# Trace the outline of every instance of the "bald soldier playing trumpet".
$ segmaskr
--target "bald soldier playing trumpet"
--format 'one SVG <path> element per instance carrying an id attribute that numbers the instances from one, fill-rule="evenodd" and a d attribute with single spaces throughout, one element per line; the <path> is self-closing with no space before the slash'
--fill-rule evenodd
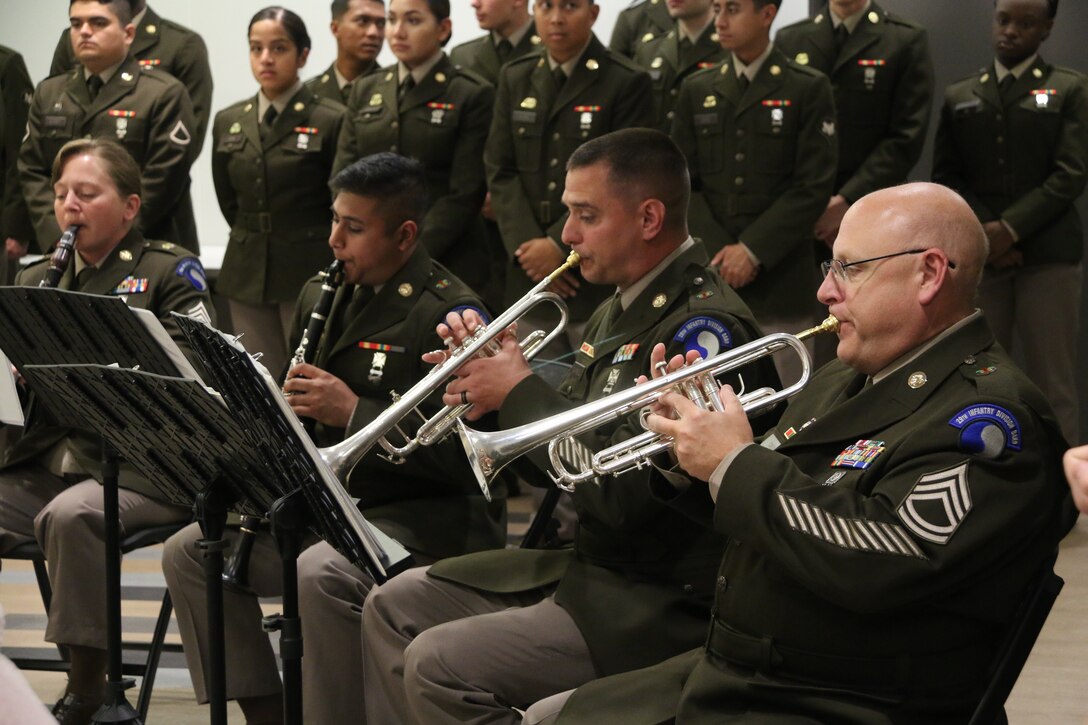
<path id="1" fill-rule="evenodd" d="M 845 217 L 817 297 L 840 322 L 838 359 L 823 367 L 789 406 L 774 429 L 756 440 L 732 389 L 721 390 L 724 412 L 710 412 L 671 392 L 648 419 L 649 429 L 672 436 L 682 473 L 666 471 L 653 483 L 656 495 L 700 522 L 709 522 L 731 541 L 719 566 L 711 626 L 704 647 L 648 669 L 601 680 L 576 690 L 558 716 L 559 723 L 596 722 L 601 711 L 617 722 L 733 722 L 759 713 L 763 721 L 966 723 L 983 693 L 1001 641 L 1031 583 L 1072 523 L 1061 472 L 1062 435 L 1045 399 L 1002 350 L 974 302 L 987 251 L 986 235 L 968 205 L 953 191 L 933 184 L 911 184 L 873 193 L 852 206 Z M 563 697 L 532 707 L 528 722 L 547 721 Z M 651 362 L 663 362 L 666 350 L 658 345 Z"/>

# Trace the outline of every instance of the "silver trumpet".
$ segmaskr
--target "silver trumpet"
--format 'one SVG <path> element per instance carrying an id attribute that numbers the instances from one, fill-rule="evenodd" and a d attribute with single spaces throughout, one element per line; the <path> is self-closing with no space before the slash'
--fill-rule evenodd
<path id="1" fill-rule="evenodd" d="M 815 334 L 838 331 L 838 319 L 830 316 L 819 325 L 794 335 L 775 333 L 712 357 L 703 359 L 640 385 L 616 393 L 547 418 L 503 431 L 487 432 L 471 429 L 458 420 L 459 434 L 480 486 L 486 490 L 499 472 L 514 459 L 546 443 L 549 447 L 549 457 L 554 470 L 550 475 L 558 487 L 569 492 L 578 484 L 606 475 L 616 475 L 650 465 L 651 457 L 672 448 L 672 437 L 648 431 L 593 454 L 586 470 L 571 472 L 560 456 L 561 445 L 576 437 L 656 403 L 668 392 L 678 391 L 704 410 L 723 411 L 716 377 L 783 350 L 791 349 L 800 357 L 803 372 L 796 382 L 777 391 L 767 386 L 741 395 L 739 399 L 748 416 L 759 413 L 796 394 L 808 384 L 812 370 L 812 360 L 802 341 Z"/>
<path id="2" fill-rule="evenodd" d="M 556 278 L 579 263 L 579 254 L 572 252 L 563 264 L 542 280 L 517 302 L 486 326 L 480 326 L 456 348 L 451 350 L 448 358 L 437 365 L 403 395 L 393 394 L 393 403 L 361 430 L 335 445 L 320 449 L 324 461 L 341 481 L 346 481 L 349 473 L 376 443 L 381 446 L 387 459 L 394 463 L 403 463 L 406 457 L 420 446 L 433 445 L 446 437 L 472 404 L 447 406 L 428 419 L 417 407 L 436 390 L 445 385 L 459 367 L 477 356 L 491 356 L 499 349 L 496 340 L 511 324 L 516 322 L 529 310 L 541 303 L 552 303 L 560 311 L 560 320 L 551 332 L 535 331 L 519 342 L 523 355 L 529 360 L 562 331 L 568 320 L 567 306 L 559 296 L 544 289 Z M 413 437 L 400 428 L 402 421 L 414 412 L 424 422 Z M 388 436 L 394 429 L 404 441 L 399 445 L 393 443 Z M 485 497 L 490 501 L 490 488 L 481 482 L 481 489 Z"/>

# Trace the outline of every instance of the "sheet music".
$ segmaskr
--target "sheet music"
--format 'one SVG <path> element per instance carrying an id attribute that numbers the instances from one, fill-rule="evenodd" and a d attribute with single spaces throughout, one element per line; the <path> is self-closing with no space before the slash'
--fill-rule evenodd
<path id="1" fill-rule="evenodd" d="M 8 425 L 23 426 L 25 422 L 21 403 L 19 398 L 17 385 L 11 363 L 1 350 L 0 352 L 0 422 Z"/>
<path id="2" fill-rule="evenodd" d="M 130 309 L 148 330 L 181 374 L 181 376 L 204 384 L 198 373 L 167 332 L 158 317 L 150 310 L 130 307 Z"/>

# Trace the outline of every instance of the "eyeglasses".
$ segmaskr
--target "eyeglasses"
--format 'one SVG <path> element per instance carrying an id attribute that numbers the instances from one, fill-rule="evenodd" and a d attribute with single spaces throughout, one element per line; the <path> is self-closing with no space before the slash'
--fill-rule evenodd
<path id="1" fill-rule="evenodd" d="M 865 263 L 907 255 L 921 254 L 929 250 L 929 248 L 924 249 L 915 249 L 898 252 L 846 263 L 836 259 L 832 259 L 821 263 L 822 276 L 826 278 L 829 273 L 833 271 L 838 279 L 843 282 L 847 281 L 846 270 L 851 267 Z M 948 259 L 948 265 L 949 269 L 956 269 L 956 264 L 952 261 Z"/>

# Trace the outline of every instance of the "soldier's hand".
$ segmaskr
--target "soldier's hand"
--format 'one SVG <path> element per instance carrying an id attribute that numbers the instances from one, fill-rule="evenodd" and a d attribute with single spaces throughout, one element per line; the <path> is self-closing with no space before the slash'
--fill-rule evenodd
<path id="1" fill-rule="evenodd" d="M 433 364 L 438 364 L 449 358 L 453 350 L 462 345 L 473 332 L 487 325 L 474 309 L 466 309 L 463 315 L 456 312 L 449 312 L 446 317 L 446 321 L 436 326 L 436 333 L 447 347 L 424 353 L 421 357 L 424 361 Z M 497 349 L 506 335 L 517 339 L 517 324 L 513 323 L 497 338 L 491 342 L 490 348 Z"/>
<path id="2" fill-rule="evenodd" d="M 481 216 L 490 221 L 496 221 L 496 216 L 492 206 L 491 193 L 487 191 L 481 211 Z"/>
<path id="3" fill-rule="evenodd" d="M 725 410 L 720 413 L 703 409 L 683 395 L 674 392 L 668 393 L 661 398 L 660 403 L 666 410 L 672 409 L 672 416 L 651 413 L 646 420 L 647 429 L 673 437 L 673 450 L 680 465 L 688 474 L 701 480 L 708 480 L 721 461 L 738 448 L 753 442 L 753 435 L 746 414 L 731 387 L 726 384 L 719 393 Z"/>
<path id="4" fill-rule="evenodd" d="M 1023 253 L 1018 249 L 1012 248 L 1003 255 L 991 261 L 992 266 L 997 269 L 1002 269 L 1023 266 Z"/>
<path id="5" fill-rule="evenodd" d="M 515 257 L 522 268 L 533 282 L 539 282 L 563 263 L 565 256 L 560 248 L 549 237 L 541 237 L 528 240 L 519 246 L 515 253 Z"/>
<path id="6" fill-rule="evenodd" d="M 680 369 L 686 365 L 692 364 L 701 359 L 701 355 L 695 350 L 686 351 L 686 355 L 675 355 L 670 359 L 666 361 L 666 346 L 662 343 L 658 343 L 651 349 L 650 368 L 650 374 L 656 379 Z M 651 412 L 670 417 L 673 413 L 672 409 L 657 402 L 650 406 Z M 645 375 L 639 375 L 635 381 L 636 385 L 645 384 L 650 379 Z"/>
<path id="7" fill-rule="evenodd" d="M 26 255 L 29 247 L 29 243 L 8 237 L 6 240 L 6 252 L 8 260 L 15 261 Z"/>
<path id="8" fill-rule="evenodd" d="M 825 210 L 817 221 L 814 228 L 814 236 L 827 245 L 829 249 L 832 248 L 837 236 L 844 216 L 849 207 L 847 200 L 842 195 L 835 195 L 830 200 Z"/>
<path id="9" fill-rule="evenodd" d="M 313 365 L 304 363 L 292 367 L 289 371 L 283 388 L 285 393 L 291 393 L 287 399 L 292 409 L 301 417 L 308 417 L 331 427 L 346 428 L 358 401 L 358 397 L 343 380 Z"/>
<path id="10" fill-rule="evenodd" d="M 748 253 L 741 244 L 731 244 L 722 248 L 713 258 L 711 264 L 718 269 L 724 281 L 734 288 L 739 289 L 754 281 L 758 273 L 758 268 L 752 261 Z"/>
<path id="11" fill-rule="evenodd" d="M 446 405 L 455 406 L 467 403 L 474 407 L 464 416 L 468 420 L 476 420 L 485 414 L 499 409 L 512 389 L 524 379 L 532 374 L 528 363 L 522 354 L 515 337 L 506 335 L 499 349 L 493 356 L 473 358 L 458 369 L 458 376 L 448 384 L 442 401 Z"/>
<path id="12" fill-rule="evenodd" d="M 571 298 L 575 296 L 580 286 L 580 282 L 571 272 L 567 271 L 552 281 L 547 289 L 565 299 Z"/>
<path id="13" fill-rule="evenodd" d="M 1088 513 L 1088 444 L 1067 450 L 1063 458 L 1064 471 L 1073 496 L 1074 503 L 1081 512 Z"/>
<path id="14" fill-rule="evenodd" d="M 983 228 L 989 241 L 990 249 L 990 255 L 988 261 L 994 263 L 1012 249 L 1015 241 L 1012 235 L 1006 226 L 999 220 L 983 223 Z"/>

